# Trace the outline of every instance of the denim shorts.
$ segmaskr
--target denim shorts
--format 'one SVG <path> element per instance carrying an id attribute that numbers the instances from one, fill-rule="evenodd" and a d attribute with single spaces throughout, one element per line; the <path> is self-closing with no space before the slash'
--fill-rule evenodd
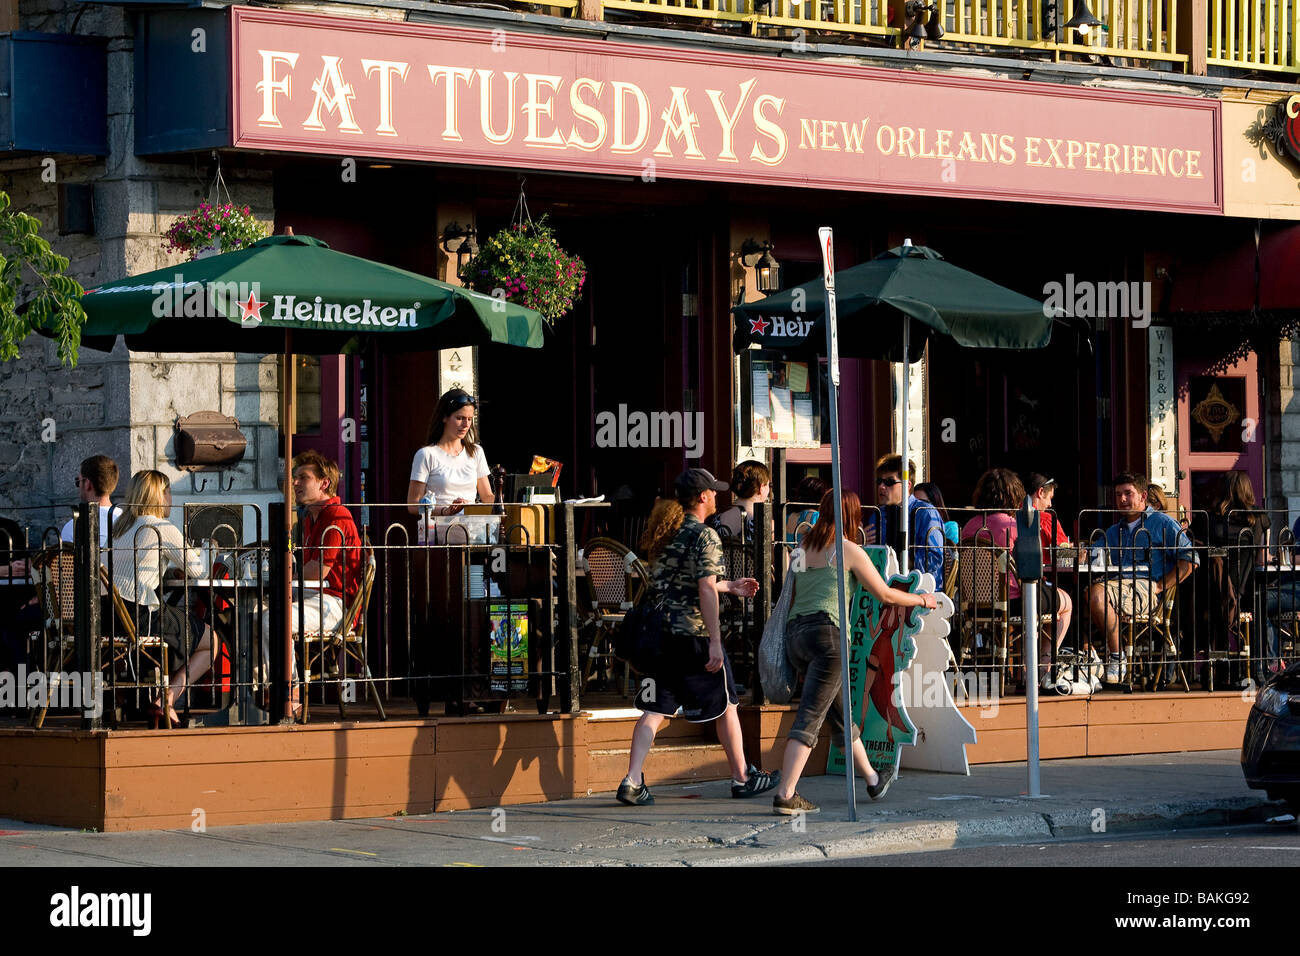
<path id="1" fill-rule="evenodd" d="M 840 630 L 825 612 L 798 616 L 786 624 L 787 654 L 794 667 L 805 675 L 803 688 L 794 724 L 788 737 L 811 748 L 816 746 L 822 724 L 828 719 L 838 741 L 842 736 L 841 695 L 842 691 Z M 860 731 L 855 724 L 852 729 L 853 740 L 859 739 Z"/>

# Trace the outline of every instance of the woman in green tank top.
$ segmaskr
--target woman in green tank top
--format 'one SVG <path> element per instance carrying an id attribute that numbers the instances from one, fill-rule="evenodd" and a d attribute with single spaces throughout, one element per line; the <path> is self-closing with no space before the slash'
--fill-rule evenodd
<path id="1" fill-rule="evenodd" d="M 792 565 L 795 589 L 787 625 L 787 650 L 791 663 L 806 676 L 795 722 L 789 734 L 780 781 L 774 801 L 774 813 L 787 815 L 802 812 L 816 812 L 819 808 L 795 792 L 796 785 L 827 717 L 834 732 L 843 735 L 843 721 L 840 702 L 842 657 L 839 624 L 837 576 L 834 564 L 834 493 L 828 492 L 821 501 L 817 523 L 806 535 Z M 860 545 L 845 539 L 843 549 L 844 567 L 878 600 L 885 604 L 931 609 L 937 606 L 934 594 L 915 594 L 888 587 Z M 855 767 L 867 782 L 872 800 L 882 797 L 889 786 L 871 766 L 856 725 L 853 729 L 853 754 Z M 842 493 L 843 526 L 847 531 L 861 527 L 861 507 L 856 494 L 848 490 Z"/>

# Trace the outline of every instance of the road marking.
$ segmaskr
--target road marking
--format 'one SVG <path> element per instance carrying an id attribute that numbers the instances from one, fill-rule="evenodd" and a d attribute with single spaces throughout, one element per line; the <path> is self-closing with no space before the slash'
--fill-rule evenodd
<path id="1" fill-rule="evenodd" d="M 453 863 L 444 864 L 445 867 L 469 867 L 482 868 L 484 865 L 466 862 L 451 862 Z"/>
<path id="2" fill-rule="evenodd" d="M 541 836 L 525 836 L 507 837 L 485 836 L 478 837 L 478 839 L 494 842 L 503 843 L 516 843 L 520 841 L 540 841 Z"/>
<path id="3" fill-rule="evenodd" d="M 1300 850 L 1300 846 L 1251 846 L 1246 849 L 1263 850 L 1284 850 L 1291 851 Z"/>
<path id="4" fill-rule="evenodd" d="M 336 852 L 349 853 L 377 857 L 379 854 L 370 852 L 343 848 L 329 848 L 331 852 Z"/>

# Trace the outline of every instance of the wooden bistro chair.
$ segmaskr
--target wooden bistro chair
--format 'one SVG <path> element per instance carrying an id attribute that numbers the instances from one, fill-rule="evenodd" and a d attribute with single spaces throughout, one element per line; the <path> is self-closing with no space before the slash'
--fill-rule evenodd
<path id="1" fill-rule="evenodd" d="M 331 630 L 313 630 L 305 632 L 302 637 L 305 648 L 304 683 L 323 680 L 327 677 L 337 678 L 340 674 L 339 661 L 350 662 L 356 666 L 357 672 L 366 683 L 380 720 L 387 719 L 379 692 L 368 664 L 367 643 L 367 624 L 369 604 L 377 571 L 377 561 L 367 539 L 365 543 L 366 558 L 362 584 L 348 607 L 339 626 Z M 347 719 L 345 696 L 340 685 L 338 696 L 339 718 Z M 303 721 L 307 720 L 310 696 L 305 687 L 302 695 Z"/>
<path id="2" fill-rule="evenodd" d="M 169 684 L 168 647 L 160 635 L 140 635 L 133 619 L 106 568 L 101 564 L 99 572 L 102 593 L 110 598 L 118 624 L 116 631 L 109 622 L 101 621 L 101 667 L 116 678 L 124 678 L 130 687 L 152 687 L 152 696 L 161 698 Z M 147 683 L 139 679 L 146 663 L 152 666 L 153 678 Z M 162 717 L 165 727 L 171 729 L 170 708 L 164 707 Z"/>
<path id="3" fill-rule="evenodd" d="M 602 673 L 607 665 L 612 675 L 615 659 L 612 649 L 613 636 L 628 610 L 639 600 L 649 581 L 649 573 L 643 562 L 624 544 L 611 538 L 599 537 L 588 542 L 584 549 L 588 594 L 595 630 L 583 667 L 582 685 L 584 692 L 599 660 L 603 660 Z M 626 687 L 631 668 L 625 663 L 624 667 L 623 696 L 627 696 Z"/>
<path id="4" fill-rule="evenodd" d="M 1177 588 L 1168 588 L 1157 595 L 1149 614 L 1121 615 L 1120 625 L 1123 641 L 1129 649 L 1130 684 L 1152 690 L 1158 687 L 1166 667 L 1176 668 L 1176 674 L 1185 692 L 1190 691 L 1187 675 L 1178 657 L 1177 644 L 1174 635 L 1174 607 Z M 1142 586 L 1144 582 L 1139 578 L 1137 586 Z"/>

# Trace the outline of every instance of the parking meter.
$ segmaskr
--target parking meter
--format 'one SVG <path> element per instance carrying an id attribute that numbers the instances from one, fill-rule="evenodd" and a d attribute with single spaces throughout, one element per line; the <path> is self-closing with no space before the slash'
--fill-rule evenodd
<path id="1" fill-rule="evenodd" d="M 1040 514 L 1032 505 L 1031 499 L 1027 497 L 1022 506 L 1016 513 L 1017 537 L 1014 544 L 1013 553 L 1016 565 L 1016 576 L 1022 582 L 1042 579 L 1043 563 L 1043 552 L 1040 534 Z"/>

